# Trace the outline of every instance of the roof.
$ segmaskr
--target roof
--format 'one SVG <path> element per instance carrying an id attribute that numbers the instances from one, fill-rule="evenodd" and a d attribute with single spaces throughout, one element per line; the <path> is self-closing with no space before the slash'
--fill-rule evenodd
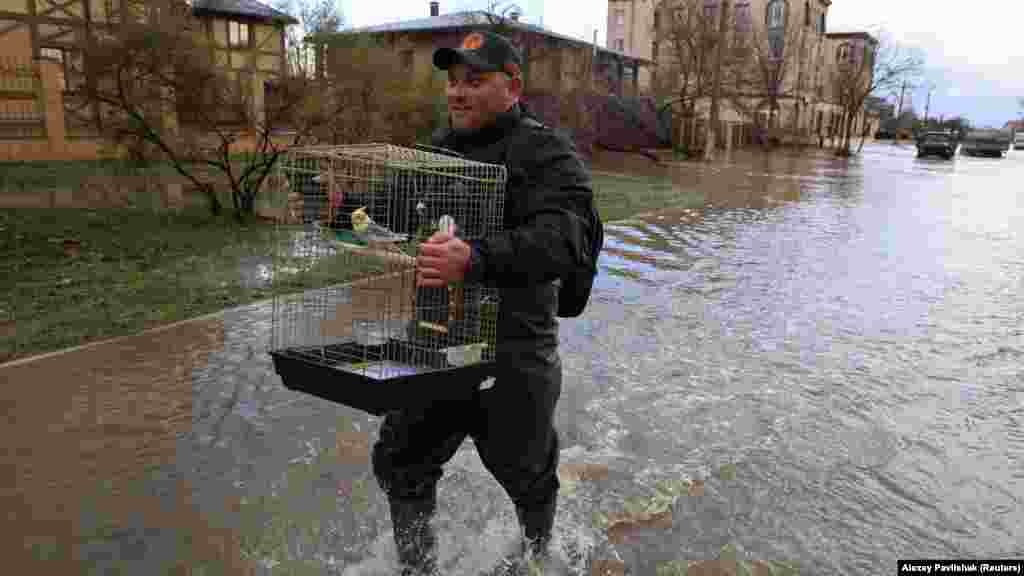
<path id="1" fill-rule="evenodd" d="M 865 100 L 864 104 L 866 109 L 871 109 L 876 111 L 889 110 L 895 110 L 896 105 L 887 101 L 883 98 L 872 96 L 868 96 Z"/>
<path id="2" fill-rule="evenodd" d="M 193 0 L 191 4 L 194 12 L 199 13 L 211 13 L 235 16 L 243 16 L 251 18 L 266 20 L 288 24 L 299 24 L 298 20 L 292 16 L 255 0 Z"/>
<path id="3" fill-rule="evenodd" d="M 867 40 L 875 43 L 879 42 L 870 33 L 866 32 L 836 32 L 832 33 L 827 33 L 826 37 L 830 39 L 858 39 Z"/>
<path id="4" fill-rule="evenodd" d="M 334 34 L 341 34 L 367 33 L 372 34 L 394 32 L 424 32 L 448 30 L 483 26 L 488 23 L 487 17 L 489 13 L 484 11 L 463 11 L 431 17 L 400 21 L 396 22 L 351 29 Z M 517 30 L 538 34 L 583 46 L 592 47 L 591 43 L 552 31 L 546 28 L 524 22 L 504 18 L 502 23 Z M 629 60 L 654 65 L 653 61 L 606 48 L 598 46 L 597 50 L 602 53 L 609 54 L 625 60 Z"/>

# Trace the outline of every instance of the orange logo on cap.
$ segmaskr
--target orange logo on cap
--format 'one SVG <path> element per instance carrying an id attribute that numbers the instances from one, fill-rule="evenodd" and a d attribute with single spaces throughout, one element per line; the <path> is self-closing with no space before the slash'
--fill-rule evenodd
<path id="1" fill-rule="evenodd" d="M 465 38 L 462 43 L 461 48 L 467 50 L 475 50 L 481 47 L 484 41 L 484 39 L 482 35 L 478 33 L 472 33 Z"/>

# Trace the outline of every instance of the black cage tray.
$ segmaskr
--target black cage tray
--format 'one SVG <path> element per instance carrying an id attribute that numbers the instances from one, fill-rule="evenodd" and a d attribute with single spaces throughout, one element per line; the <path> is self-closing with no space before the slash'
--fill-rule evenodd
<path id="1" fill-rule="evenodd" d="M 429 351 L 411 347 L 408 343 L 398 340 L 388 340 L 385 344 L 368 346 L 355 343 L 346 343 L 324 347 L 297 347 L 270 351 L 274 365 L 286 388 L 306 393 L 379 416 L 389 411 L 423 406 L 438 402 L 468 399 L 483 381 L 495 373 L 495 363 L 484 357 L 480 363 L 457 367 L 449 365 L 444 351 Z M 365 359 L 361 366 L 352 362 Z M 406 362 L 415 357 L 416 363 Z M 447 366 L 441 370 L 433 366 Z"/>

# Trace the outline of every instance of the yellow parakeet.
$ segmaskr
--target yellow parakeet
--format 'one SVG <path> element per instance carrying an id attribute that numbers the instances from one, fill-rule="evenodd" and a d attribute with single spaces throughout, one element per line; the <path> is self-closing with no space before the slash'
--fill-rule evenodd
<path id="1" fill-rule="evenodd" d="M 408 239 L 408 235 L 396 234 L 386 228 L 376 224 L 366 212 L 365 206 L 355 210 L 351 215 L 351 219 L 354 233 L 364 241 L 373 242 L 403 242 Z"/>

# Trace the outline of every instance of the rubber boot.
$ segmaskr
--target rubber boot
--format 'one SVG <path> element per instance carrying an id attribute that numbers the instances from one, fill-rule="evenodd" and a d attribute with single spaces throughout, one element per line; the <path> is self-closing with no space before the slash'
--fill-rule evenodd
<path id="1" fill-rule="evenodd" d="M 524 535 L 523 551 L 526 556 L 542 560 L 549 557 L 549 550 L 557 502 L 557 492 L 554 492 L 544 501 L 527 505 L 516 504 L 516 511 L 520 526 Z"/>
<path id="2" fill-rule="evenodd" d="M 436 574 L 436 536 L 430 523 L 436 509 L 436 503 L 433 499 L 417 500 L 405 500 L 389 498 L 389 504 L 394 533 L 394 538 L 402 576 L 424 576 Z"/>

